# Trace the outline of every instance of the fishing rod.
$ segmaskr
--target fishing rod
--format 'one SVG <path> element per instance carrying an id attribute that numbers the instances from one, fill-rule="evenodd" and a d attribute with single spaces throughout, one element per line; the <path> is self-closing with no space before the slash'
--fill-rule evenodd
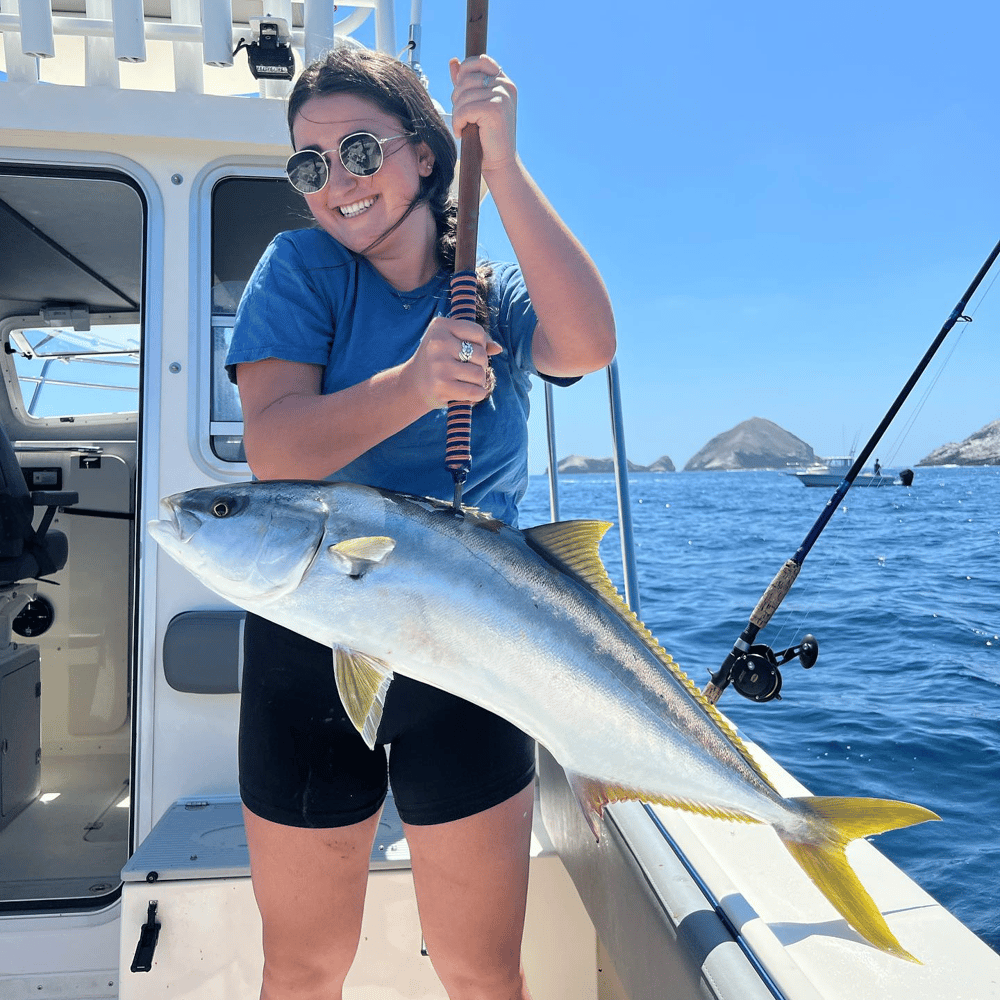
<path id="1" fill-rule="evenodd" d="M 757 635 L 768 623 L 795 581 L 804 560 L 908 396 L 948 334 L 958 321 L 971 322 L 971 317 L 964 315 L 964 309 L 1000 253 L 998 241 L 869 440 L 855 460 L 794 555 L 782 566 L 756 605 L 747 624 L 719 669 L 712 675 L 702 694 L 714 705 L 731 682 L 739 693 L 753 701 L 763 702 L 778 698 L 782 682 L 779 665 L 797 657 L 806 669 L 815 664 L 818 654 L 818 644 L 813 636 L 807 634 L 799 644 L 777 654 L 764 644 L 754 644 Z"/>
<path id="2" fill-rule="evenodd" d="M 478 125 L 471 123 L 464 127 L 461 136 L 455 268 L 451 283 L 451 318 L 475 321 L 477 289 L 476 267 L 481 179 L 482 153 Z M 471 443 L 472 403 L 465 401 L 450 401 L 448 407 L 445 453 L 445 466 L 452 474 L 454 485 L 454 512 L 461 512 L 463 487 L 471 465 Z M 483 55 L 486 50 L 488 19 L 488 0 L 467 0 L 465 57 Z"/>

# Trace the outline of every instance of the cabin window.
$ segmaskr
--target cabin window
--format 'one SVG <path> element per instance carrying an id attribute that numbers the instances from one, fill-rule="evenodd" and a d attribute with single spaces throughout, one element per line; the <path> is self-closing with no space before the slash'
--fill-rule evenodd
<path id="1" fill-rule="evenodd" d="M 212 236 L 212 283 L 210 419 L 211 451 L 216 458 L 228 463 L 244 462 L 242 415 L 237 387 L 230 382 L 223 366 L 231 341 L 234 318 L 243 291 L 258 261 L 274 236 L 281 232 L 315 225 L 303 199 L 282 177 L 225 177 L 213 185 L 211 218 Z"/>
<path id="2" fill-rule="evenodd" d="M 22 412 L 35 419 L 109 415 L 117 417 L 137 413 L 139 386 L 139 328 L 137 324 L 92 324 L 87 322 L 87 329 L 78 330 L 71 326 L 12 328 L 8 334 L 20 391 Z"/>

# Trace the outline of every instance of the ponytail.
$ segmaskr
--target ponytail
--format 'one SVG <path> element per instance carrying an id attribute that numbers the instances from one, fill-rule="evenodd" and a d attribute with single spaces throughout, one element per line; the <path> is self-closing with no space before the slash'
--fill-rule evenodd
<path id="1" fill-rule="evenodd" d="M 431 205 L 437 227 L 437 255 L 441 265 L 450 271 L 454 272 L 457 242 L 457 203 L 450 197 L 438 211 Z M 489 327 L 488 298 L 493 269 L 489 263 L 479 263 L 476 268 L 477 290 L 476 313 L 476 321 L 488 331 Z"/>

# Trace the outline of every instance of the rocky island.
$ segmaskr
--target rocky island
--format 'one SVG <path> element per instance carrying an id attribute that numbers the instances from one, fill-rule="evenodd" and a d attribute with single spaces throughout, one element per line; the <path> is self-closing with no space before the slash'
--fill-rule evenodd
<path id="1" fill-rule="evenodd" d="M 571 474 L 592 473 L 614 473 L 614 461 L 612 457 L 600 458 L 592 458 L 575 455 L 571 455 L 560 460 L 557 466 L 557 470 L 560 474 L 567 473 Z M 664 455 L 648 466 L 641 465 L 628 460 L 628 472 L 672 472 L 676 470 L 669 456 Z"/>
<path id="2" fill-rule="evenodd" d="M 916 464 L 919 466 L 935 466 L 946 465 L 977 466 L 1000 465 L 1000 420 L 995 420 L 971 435 L 960 443 L 950 443 L 940 446 Z"/>
<path id="3" fill-rule="evenodd" d="M 771 421 L 762 418 L 754 417 L 714 437 L 686 463 L 683 471 L 771 469 L 781 469 L 812 464 L 817 460 L 812 447 Z"/>

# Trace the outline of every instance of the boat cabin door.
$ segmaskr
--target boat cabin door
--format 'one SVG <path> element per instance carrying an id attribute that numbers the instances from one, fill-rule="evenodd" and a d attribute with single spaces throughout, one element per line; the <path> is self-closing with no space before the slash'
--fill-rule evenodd
<path id="1" fill-rule="evenodd" d="M 146 207 L 144 194 L 130 177 L 117 171 L 8 161 L 0 164 L 0 343 L 2 456 L 8 456 L 1 552 L 11 557 L 28 543 L 12 538 L 19 530 L 6 514 L 27 504 L 36 527 L 48 519 L 47 535 L 61 548 L 55 562 L 0 575 L 0 834 L 0 910 L 100 907 L 116 898 L 129 846 L 132 723 L 131 692 L 135 562 L 135 509 Z"/>

